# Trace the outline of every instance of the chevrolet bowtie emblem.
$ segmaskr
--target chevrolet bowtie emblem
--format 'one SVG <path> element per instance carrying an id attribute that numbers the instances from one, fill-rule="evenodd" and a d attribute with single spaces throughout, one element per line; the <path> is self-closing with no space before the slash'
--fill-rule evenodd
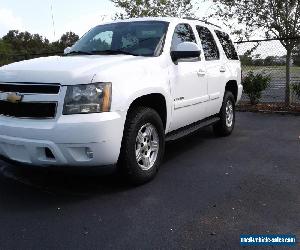
<path id="1" fill-rule="evenodd" d="M 23 97 L 24 96 L 17 93 L 8 93 L 6 100 L 11 103 L 12 103 L 16 104 L 22 101 Z"/>

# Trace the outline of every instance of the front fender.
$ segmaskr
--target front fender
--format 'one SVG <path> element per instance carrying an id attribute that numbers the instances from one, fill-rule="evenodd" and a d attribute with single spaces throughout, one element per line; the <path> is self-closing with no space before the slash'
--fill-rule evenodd
<path id="1" fill-rule="evenodd" d="M 171 117 L 173 104 L 172 99 L 170 93 L 162 88 L 156 87 L 150 87 L 152 88 L 147 88 L 143 89 L 131 94 L 127 99 L 124 105 L 125 108 L 126 106 L 126 110 L 124 111 L 128 112 L 128 110 L 133 102 L 139 98 L 141 98 L 141 97 L 153 94 L 158 94 L 162 95 L 165 99 L 166 105 L 167 114 L 166 121 L 166 129 L 167 131 L 169 127 L 171 122 Z"/>

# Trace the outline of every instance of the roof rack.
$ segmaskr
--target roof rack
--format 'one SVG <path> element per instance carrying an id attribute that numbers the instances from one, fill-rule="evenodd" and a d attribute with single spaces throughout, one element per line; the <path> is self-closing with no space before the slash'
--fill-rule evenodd
<path id="1" fill-rule="evenodd" d="M 189 20 L 193 20 L 205 23 L 206 24 L 214 26 L 220 29 L 223 29 L 221 27 L 217 25 L 207 21 L 198 19 L 196 18 L 190 17 L 186 17 L 183 19 Z"/>

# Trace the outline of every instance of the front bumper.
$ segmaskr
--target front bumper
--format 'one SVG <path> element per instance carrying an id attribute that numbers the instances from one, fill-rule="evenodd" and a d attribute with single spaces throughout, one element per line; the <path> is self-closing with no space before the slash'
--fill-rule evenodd
<path id="1" fill-rule="evenodd" d="M 104 166 L 116 164 L 119 156 L 126 114 L 125 112 L 107 112 L 109 113 L 78 115 L 62 116 L 56 120 L 35 120 L 0 117 L 0 155 L 8 159 L 22 163 L 38 166 L 51 166 L 55 165 L 68 166 Z"/>

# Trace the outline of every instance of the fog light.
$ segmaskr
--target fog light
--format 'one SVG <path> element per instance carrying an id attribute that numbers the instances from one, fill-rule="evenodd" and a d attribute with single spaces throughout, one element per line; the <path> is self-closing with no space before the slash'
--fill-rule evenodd
<path id="1" fill-rule="evenodd" d="M 92 159 L 94 157 L 94 153 L 93 152 L 90 148 L 86 148 L 86 154 L 88 158 Z"/>
<path id="2" fill-rule="evenodd" d="M 45 152 L 46 158 L 51 159 L 55 159 L 55 157 L 51 150 L 49 148 L 45 148 Z"/>

